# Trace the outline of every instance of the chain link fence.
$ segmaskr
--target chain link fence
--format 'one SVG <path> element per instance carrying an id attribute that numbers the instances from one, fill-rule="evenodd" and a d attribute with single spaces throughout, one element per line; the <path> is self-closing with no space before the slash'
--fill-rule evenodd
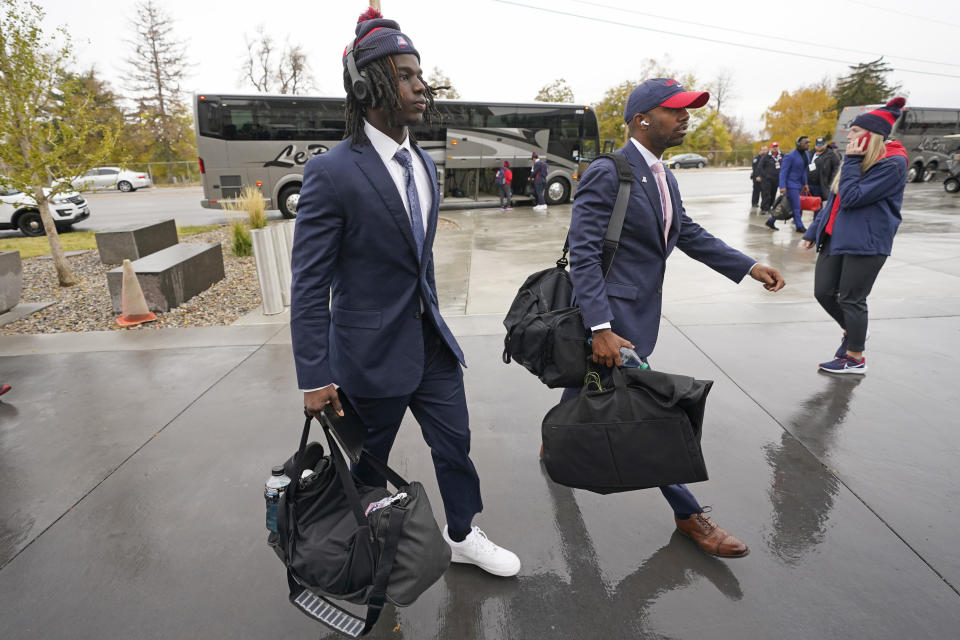
<path id="1" fill-rule="evenodd" d="M 145 171 L 150 177 L 153 186 L 176 186 L 199 185 L 202 181 L 197 161 L 177 161 L 175 162 L 159 162 L 131 165 L 127 169 Z"/>

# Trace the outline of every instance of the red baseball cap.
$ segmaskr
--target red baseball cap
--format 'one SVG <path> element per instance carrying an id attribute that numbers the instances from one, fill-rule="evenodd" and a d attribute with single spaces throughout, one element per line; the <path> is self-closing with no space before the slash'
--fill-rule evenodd
<path id="1" fill-rule="evenodd" d="M 770 143 L 771 148 L 772 147 L 779 147 L 778 142 L 774 142 L 776 141 Z"/>
<path id="2" fill-rule="evenodd" d="M 683 86 L 677 80 L 668 78 L 656 78 L 644 81 L 632 91 L 628 99 L 624 114 L 624 119 L 627 123 L 638 113 L 644 113 L 658 106 L 673 108 L 698 108 L 704 106 L 708 101 L 710 96 L 709 92 L 701 91 L 686 91 Z"/>

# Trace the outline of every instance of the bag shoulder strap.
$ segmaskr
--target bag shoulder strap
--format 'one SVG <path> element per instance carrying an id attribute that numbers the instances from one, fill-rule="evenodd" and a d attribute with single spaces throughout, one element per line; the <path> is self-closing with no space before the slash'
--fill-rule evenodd
<path id="1" fill-rule="evenodd" d="M 603 241 L 601 265 L 603 275 L 606 276 L 618 248 L 629 200 L 630 192 L 634 178 L 632 170 L 626 157 L 621 153 L 601 153 L 592 162 L 605 158 L 612 160 L 617 170 L 619 183 L 617 196 Z M 564 244 L 562 257 L 557 262 L 557 267 L 564 268 L 569 264 L 565 256 L 569 250 L 569 233 Z"/>

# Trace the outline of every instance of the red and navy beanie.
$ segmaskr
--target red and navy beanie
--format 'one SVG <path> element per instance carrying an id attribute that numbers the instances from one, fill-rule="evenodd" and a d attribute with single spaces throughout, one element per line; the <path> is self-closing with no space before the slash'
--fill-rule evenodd
<path id="1" fill-rule="evenodd" d="M 409 37 L 402 33 L 397 22 L 383 18 L 379 12 L 372 8 L 359 16 L 355 32 L 356 37 L 352 44 L 355 50 L 354 54 L 356 62 L 358 68 L 362 68 L 374 61 L 387 56 L 403 54 L 414 54 L 419 61 L 420 56 Z M 349 44 L 344 50 L 343 61 L 346 67 L 346 54 L 350 47 Z"/>
<path id="2" fill-rule="evenodd" d="M 897 97 L 892 99 L 883 107 L 860 115 L 855 118 L 851 124 L 881 135 L 885 138 L 889 136 L 893 125 L 899 117 L 905 104 L 905 99 L 901 97 Z"/>

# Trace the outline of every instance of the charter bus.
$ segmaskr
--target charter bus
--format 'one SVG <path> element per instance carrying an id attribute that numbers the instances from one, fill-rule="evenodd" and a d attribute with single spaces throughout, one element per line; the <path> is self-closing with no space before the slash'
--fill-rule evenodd
<path id="1" fill-rule="evenodd" d="M 436 163 L 441 197 L 478 199 L 481 193 L 494 193 L 494 174 L 506 159 L 512 165 L 514 193 L 525 194 L 533 151 L 547 159 L 549 168 L 545 198 L 550 205 L 568 201 L 575 188 L 580 168 L 597 156 L 599 144 L 598 118 L 589 106 L 551 103 L 503 103 L 436 100 L 440 122 L 411 128 L 418 142 Z M 313 156 L 324 153 L 342 140 L 345 131 L 344 98 L 254 94 L 249 95 L 197 93 L 194 97 L 195 130 L 203 189 L 202 207 L 219 209 L 223 201 L 237 197 L 245 186 L 259 186 L 271 208 L 280 210 L 284 217 L 294 218 L 302 182 L 303 166 Z"/>
<path id="2" fill-rule="evenodd" d="M 945 172 L 948 168 L 947 163 L 952 147 L 947 136 L 960 133 L 960 109 L 950 108 L 929 108 L 906 106 L 892 128 L 890 138 L 901 142 L 908 152 L 908 182 L 924 182 L 932 180 L 940 170 Z M 855 117 L 865 112 L 874 110 L 884 105 L 846 106 L 840 113 L 834 137 L 839 149 L 844 150 L 850 125 Z"/>

